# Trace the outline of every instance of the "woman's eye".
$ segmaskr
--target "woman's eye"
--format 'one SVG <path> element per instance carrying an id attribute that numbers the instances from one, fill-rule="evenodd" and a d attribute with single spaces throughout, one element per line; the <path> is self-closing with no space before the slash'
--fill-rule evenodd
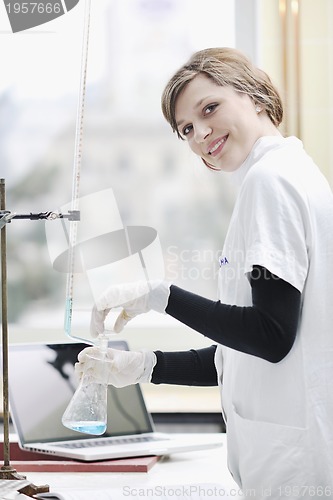
<path id="1" fill-rule="evenodd" d="M 190 125 L 185 126 L 182 130 L 183 137 L 184 136 L 185 136 L 189 134 L 192 129 L 192 126 Z"/>
<path id="2" fill-rule="evenodd" d="M 217 104 L 211 104 L 207 106 L 204 109 L 204 113 L 205 115 L 209 114 L 213 112 L 217 106 Z"/>

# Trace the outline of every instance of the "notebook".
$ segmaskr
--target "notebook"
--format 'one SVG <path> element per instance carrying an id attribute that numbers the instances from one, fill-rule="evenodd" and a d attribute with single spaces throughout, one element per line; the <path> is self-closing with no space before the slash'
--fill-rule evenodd
<path id="1" fill-rule="evenodd" d="M 20 447 L 27 450 L 85 461 L 107 460 L 114 458 L 169 454 L 218 447 L 222 445 L 222 434 L 195 434 L 161 433 L 156 431 L 151 417 L 149 413 L 139 384 L 118 389 L 108 385 L 108 419 L 106 432 L 101 436 L 92 436 L 67 429 L 62 425 L 61 418 L 75 390 L 77 383 L 74 367 L 78 354 L 87 344 L 73 342 L 60 344 L 19 344 L 9 346 L 9 398 L 11 417 L 17 434 Z M 109 342 L 110 347 L 128 350 L 127 342 L 120 340 Z"/>

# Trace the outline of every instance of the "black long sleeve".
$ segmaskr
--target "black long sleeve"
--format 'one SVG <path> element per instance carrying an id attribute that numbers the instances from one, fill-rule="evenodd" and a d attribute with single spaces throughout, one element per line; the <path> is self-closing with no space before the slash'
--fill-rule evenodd
<path id="1" fill-rule="evenodd" d="M 199 386 L 212 386 L 217 385 L 217 374 L 214 362 L 214 357 L 217 345 L 213 345 L 202 349 L 177 352 L 166 352 L 156 351 L 157 362 L 152 375 L 152 383 L 157 384 L 164 383 L 180 385 Z"/>
<path id="2" fill-rule="evenodd" d="M 169 300 L 166 312 L 188 326 L 208 337 L 214 341 L 239 351 L 259 357 L 274 363 L 281 361 L 288 353 L 294 342 L 296 334 L 301 304 L 301 293 L 291 285 L 273 275 L 266 269 L 260 266 L 255 266 L 250 277 L 250 284 L 252 291 L 252 299 L 253 305 L 245 307 L 225 304 L 218 301 L 213 301 L 184 290 L 174 285 L 171 286 Z"/>

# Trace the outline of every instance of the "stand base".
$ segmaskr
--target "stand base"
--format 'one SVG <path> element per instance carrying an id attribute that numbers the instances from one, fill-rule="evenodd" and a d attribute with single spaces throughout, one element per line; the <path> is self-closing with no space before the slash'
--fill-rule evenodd
<path id="1" fill-rule="evenodd" d="M 19 480 L 25 480 L 26 478 L 26 476 L 18 474 L 16 470 L 13 467 L 9 466 L 2 466 L 0 469 L 0 479 Z"/>
<path id="2" fill-rule="evenodd" d="M 0 479 L 11 480 L 26 480 L 26 476 L 18 474 L 14 468 L 10 466 L 2 466 L 0 469 Z M 37 486 L 31 483 L 18 490 L 19 492 L 24 494 L 33 498 L 35 494 L 49 492 L 49 486 L 47 485 Z"/>

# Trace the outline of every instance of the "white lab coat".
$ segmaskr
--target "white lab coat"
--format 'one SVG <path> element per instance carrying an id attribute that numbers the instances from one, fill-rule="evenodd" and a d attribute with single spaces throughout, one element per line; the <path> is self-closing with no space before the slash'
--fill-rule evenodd
<path id="1" fill-rule="evenodd" d="M 331 190 L 326 180 L 304 150 L 301 142 L 293 137 L 264 137 L 258 140 L 246 161 L 235 174 L 240 187 L 224 246 L 219 277 L 219 299 L 224 303 L 244 306 L 252 304 L 248 274 L 254 265 L 261 265 L 302 292 L 302 311 L 295 343 L 291 351 L 281 362 L 274 364 L 259 358 L 219 345 L 215 357 L 221 391 L 222 406 L 227 428 L 229 468 L 235 480 L 243 490 L 245 497 L 260 499 L 302 498 L 307 499 L 333 497 L 333 199 Z"/>

